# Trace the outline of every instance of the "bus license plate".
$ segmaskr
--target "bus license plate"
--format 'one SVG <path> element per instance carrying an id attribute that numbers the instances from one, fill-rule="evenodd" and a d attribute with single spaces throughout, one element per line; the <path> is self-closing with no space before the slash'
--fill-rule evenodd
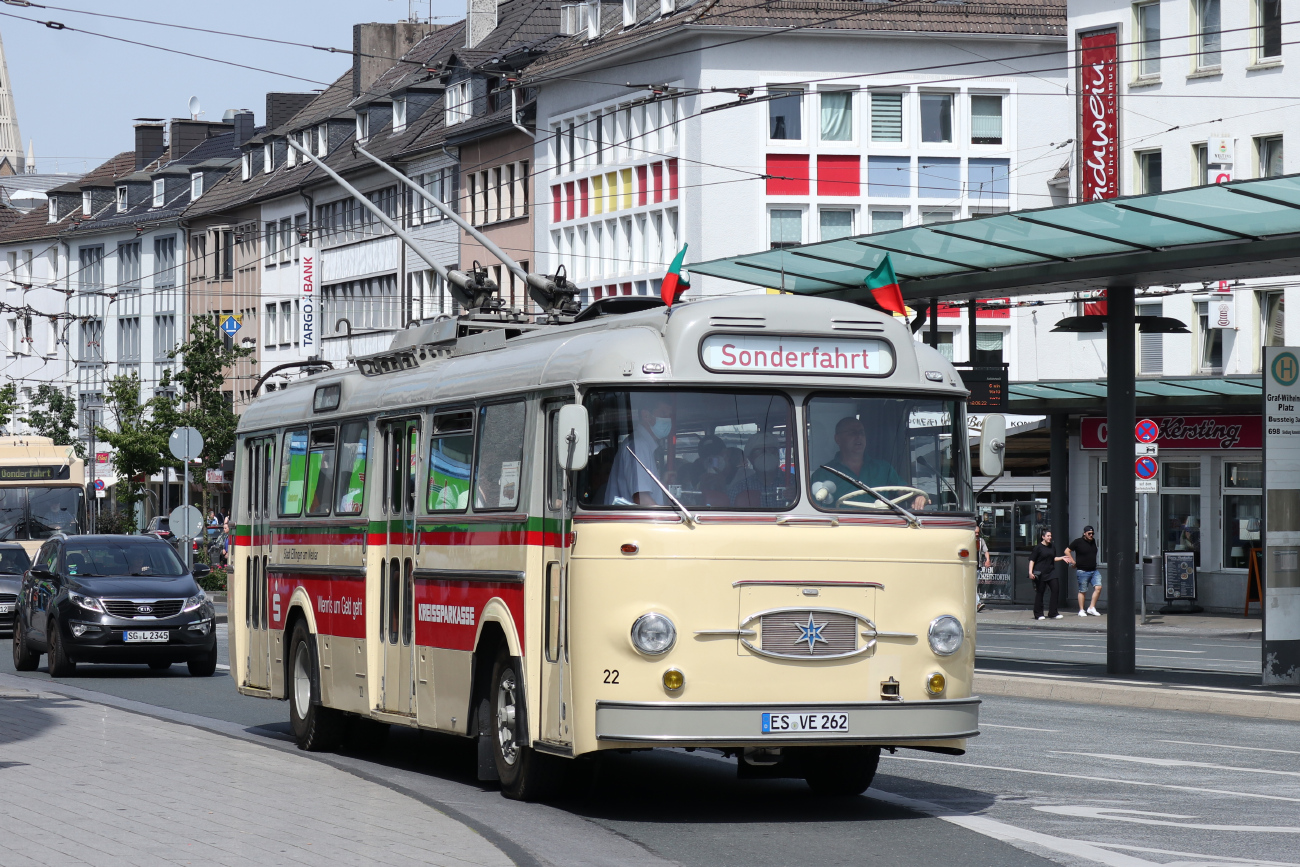
<path id="1" fill-rule="evenodd" d="M 167 642 L 169 639 L 169 631 L 165 630 L 159 631 L 126 631 L 124 635 L 125 642 L 130 643 L 146 643 Z"/>
<path id="2" fill-rule="evenodd" d="M 849 729 L 847 713 L 807 713 L 763 712 L 761 716 L 762 733 L 767 734 L 818 732 L 848 733 Z"/>

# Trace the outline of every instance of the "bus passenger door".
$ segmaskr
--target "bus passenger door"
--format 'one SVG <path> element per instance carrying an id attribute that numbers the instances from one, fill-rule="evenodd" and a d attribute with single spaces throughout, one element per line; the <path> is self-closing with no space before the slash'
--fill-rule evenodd
<path id="1" fill-rule="evenodd" d="M 249 542 L 245 562 L 244 613 L 249 637 L 245 648 L 246 686 L 265 689 L 270 687 L 270 659 L 271 645 L 267 601 L 267 572 L 270 564 L 271 546 L 270 517 L 276 490 L 275 438 L 267 437 L 249 441 L 246 465 L 248 469 Z"/>
<path id="2" fill-rule="evenodd" d="M 380 710 L 415 716 L 414 613 L 415 514 L 420 428 L 417 418 L 383 423 L 385 483 L 386 552 L 380 571 L 381 586 L 379 619 L 382 654 Z"/>
<path id="3" fill-rule="evenodd" d="M 557 744 L 572 745 L 569 707 L 573 705 L 568 640 L 568 552 L 562 550 L 568 534 L 568 507 L 563 498 L 563 472 L 557 460 L 558 416 L 560 408 L 572 401 L 552 401 L 545 404 L 544 417 L 547 430 L 545 460 L 546 472 L 543 532 L 543 552 L 545 568 L 541 577 L 543 582 L 543 642 L 541 688 L 541 740 Z"/>

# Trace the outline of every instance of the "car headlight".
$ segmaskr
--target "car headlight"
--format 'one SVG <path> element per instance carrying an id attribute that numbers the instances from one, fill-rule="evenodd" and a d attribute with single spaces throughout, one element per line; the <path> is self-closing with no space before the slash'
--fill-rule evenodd
<path id="1" fill-rule="evenodd" d="M 201 589 L 198 594 L 187 599 L 182 608 L 182 613 L 195 610 L 201 606 L 206 600 L 206 595 Z"/>
<path id="2" fill-rule="evenodd" d="M 675 643 L 676 631 L 674 624 L 667 616 L 657 613 L 648 613 L 638 618 L 632 626 L 631 635 L 634 646 L 640 651 L 649 655 L 659 655 L 671 649 Z"/>
<path id="3" fill-rule="evenodd" d="M 70 593 L 69 598 L 76 604 L 84 609 L 95 613 L 102 614 L 106 613 L 100 600 L 96 598 L 90 597 L 75 593 Z"/>
<path id="4" fill-rule="evenodd" d="M 964 639 L 964 630 L 959 620 L 951 615 L 944 615 L 937 618 L 930 624 L 928 636 L 930 646 L 935 654 L 942 656 L 953 655 L 961 646 Z"/>

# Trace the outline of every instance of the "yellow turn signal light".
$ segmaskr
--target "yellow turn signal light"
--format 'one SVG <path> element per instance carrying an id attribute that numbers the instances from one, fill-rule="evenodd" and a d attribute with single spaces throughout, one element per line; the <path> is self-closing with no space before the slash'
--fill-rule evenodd
<path id="1" fill-rule="evenodd" d="M 673 692 L 679 691 L 684 685 L 685 680 L 683 673 L 679 670 L 674 668 L 666 670 L 663 674 L 662 681 L 664 686 L 668 691 Z"/>
<path id="2" fill-rule="evenodd" d="M 926 681 L 926 688 L 928 693 L 932 695 L 938 695 L 943 693 L 946 687 L 946 679 L 942 673 L 936 672 L 929 675 Z"/>

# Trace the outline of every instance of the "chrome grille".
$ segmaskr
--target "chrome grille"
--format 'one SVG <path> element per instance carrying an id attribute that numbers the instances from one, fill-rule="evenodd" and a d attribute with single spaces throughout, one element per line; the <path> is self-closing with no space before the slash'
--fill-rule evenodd
<path id="1" fill-rule="evenodd" d="M 179 613 L 185 600 L 179 599 L 145 600 L 116 600 L 104 599 L 103 603 L 108 614 L 121 618 L 132 618 L 141 617 L 164 618 L 173 616 Z M 141 608 L 148 608 L 142 612 Z"/>
<path id="2" fill-rule="evenodd" d="M 793 609 L 764 614 L 760 620 L 761 627 L 760 646 L 763 651 L 788 656 L 814 658 L 824 656 L 852 653 L 857 649 L 858 618 L 845 613 L 803 609 Z"/>
<path id="3" fill-rule="evenodd" d="M 17 602 L 17 597 L 15 594 L 7 593 L 0 593 L 0 604 L 9 604 Z"/>

